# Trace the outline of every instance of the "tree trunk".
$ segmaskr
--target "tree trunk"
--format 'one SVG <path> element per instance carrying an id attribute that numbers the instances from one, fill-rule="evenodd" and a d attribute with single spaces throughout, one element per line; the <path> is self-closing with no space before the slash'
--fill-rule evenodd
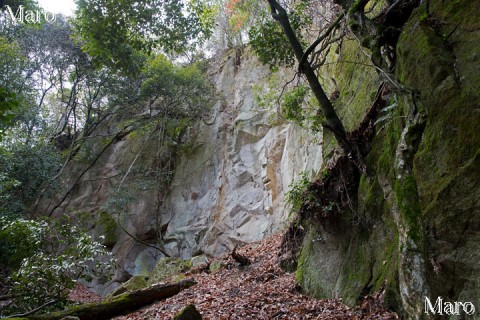
<path id="1" fill-rule="evenodd" d="M 319 104 L 321 112 L 326 117 L 326 122 L 322 125 L 332 132 L 340 146 L 348 155 L 351 151 L 351 146 L 342 122 L 335 111 L 331 102 L 322 87 L 314 70 L 308 61 L 304 57 L 304 51 L 301 44 L 292 28 L 286 10 L 275 0 L 268 0 L 271 10 L 272 17 L 279 23 L 291 46 L 298 62 L 304 64 L 299 66 L 299 68 L 306 77 L 309 84 Z"/>
<path id="2" fill-rule="evenodd" d="M 38 320 L 55 320 L 70 316 L 78 317 L 81 320 L 86 320 L 97 319 L 95 320 L 110 319 L 116 316 L 124 315 L 137 310 L 140 308 L 160 300 L 164 300 L 177 294 L 183 290 L 192 286 L 197 283 L 192 279 L 188 279 L 172 284 L 159 284 L 143 289 L 117 296 L 99 303 L 88 304 L 72 307 L 63 311 L 37 316 L 31 316 L 25 319 Z"/>

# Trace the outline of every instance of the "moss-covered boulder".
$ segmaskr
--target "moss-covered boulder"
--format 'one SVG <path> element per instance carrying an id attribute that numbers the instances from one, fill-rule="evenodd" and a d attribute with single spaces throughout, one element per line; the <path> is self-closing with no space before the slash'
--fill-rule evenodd
<path id="1" fill-rule="evenodd" d="M 225 263 L 221 260 L 215 259 L 210 263 L 209 270 L 212 274 L 214 274 L 220 271 L 224 264 Z"/>
<path id="2" fill-rule="evenodd" d="M 208 265 L 209 261 L 208 257 L 205 255 L 200 255 L 198 256 L 192 257 L 190 260 L 190 266 L 191 268 L 198 267 L 204 267 Z"/>
<path id="3" fill-rule="evenodd" d="M 159 260 L 156 265 L 150 276 L 148 281 L 148 285 L 150 285 L 158 283 L 165 282 L 175 276 L 177 276 L 176 279 L 179 279 L 179 275 L 183 272 L 188 269 L 187 263 L 184 260 L 172 257 L 164 257 Z"/>
<path id="4" fill-rule="evenodd" d="M 134 276 L 121 285 L 109 294 L 108 293 L 107 297 L 112 297 L 117 296 L 126 292 L 139 290 L 147 287 L 147 283 L 146 279 L 142 276 Z"/>
<path id="5" fill-rule="evenodd" d="M 114 217 L 108 211 L 100 210 L 95 214 L 96 218 L 96 226 L 94 232 L 96 237 L 100 239 L 101 243 L 107 247 L 112 248 L 116 244 L 117 240 L 116 232 L 117 228 L 117 224 Z"/>
<path id="6" fill-rule="evenodd" d="M 201 315 L 192 303 L 182 309 L 180 312 L 175 315 L 174 320 L 202 320 L 202 316 Z"/>

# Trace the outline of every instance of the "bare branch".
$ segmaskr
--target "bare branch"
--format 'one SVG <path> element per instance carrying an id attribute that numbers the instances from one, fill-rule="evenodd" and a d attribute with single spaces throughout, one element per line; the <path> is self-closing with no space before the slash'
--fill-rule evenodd
<path id="1" fill-rule="evenodd" d="M 307 61 L 308 57 L 323 40 L 329 36 L 332 32 L 339 24 L 342 20 L 346 13 L 342 12 L 337 18 L 318 39 L 311 44 L 307 49 L 303 55 L 299 62 L 299 67 L 298 65 L 299 72 L 302 72 L 302 67 Z"/>
<path id="2" fill-rule="evenodd" d="M 33 314 L 48 306 L 49 306 L 58 302 L 58 300 L 52 300 L 32 310 L 22 314 L 15 314 L 7 317 L 7 319 L 10 318 L 20 318 L 28 316 Z"/>

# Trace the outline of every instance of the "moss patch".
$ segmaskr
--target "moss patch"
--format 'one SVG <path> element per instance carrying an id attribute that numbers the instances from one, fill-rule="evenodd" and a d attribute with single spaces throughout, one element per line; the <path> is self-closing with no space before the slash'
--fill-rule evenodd
<path id="1" fill-rule="evenodd" d="M 107 294 L 107 298 L 112 298 L 112 297 L 120 295 L 127 292 L 142 289 L 147 287 L 147 282 L 143 276 L 134 276 L 120 286 L 108 295 Z"/>
<path id="2" fill-rule="evenodd" d="M 418 241 L 422 239 L 421 218 L 422 213 L 418 196 L 417 185 L 415 179 L 412 175 L 408 175 L 400 181 L 396 181 L 395 188 L 396 201 L 398 205 L 404 221 L 407 225 L 409 229 L 409 235 L 414 241 Z"/>
<path id="3" fill-rule="evenodd" d="M 116 222 L 114 218 L 111 214 L 106 211 L 101 210 L 97 214 L 98 224 L 96 232 L 98 234 L 103 235 L 102 245 L 103 244 L 108 247 L 113 247 L 117 241 L 116 236 L 116 232 L 117 226 Z"/>
<path id="4" fill-rule="evenodd" d="M 321 242 L 323 239 L 322 235 L 317 231 L 312 228 L 310 228 L 304 239 L 296 273 L 296 279 L 304 291 L 305 292 L 319 299 L 324 298 L 331 297 L 334 288 L 335 282 L 331 279 L 336 277 L 326 277 L 327 273 L 330 273 L 335 268 L 331 265 L 323 264 L 322 253 Z M 319 272 L 319 270 L 323 270 L 325 272 Z"/>
<path id="5" fill-rule="evenodd" d="M 164 282 L 177 276 L 187 269 L 185 261 L 177 258 L 169 257 L 165 257 L 160 259 L 157 263 L 149 278 L 148 283 L 150 285 L 158 283 Z"/>
<path id="6" fill-rule="evenodd" d="M 174 316 L 174 320 L 201 320 L 202 318 L 201 314 L 198 311 L 192 303 L 184 308 L 178 313 Z"/>
<path id="7" fill-rule="evenodd" d="M 215 259 L 210 263 L 209 270 L 212 274 L 219 272 L 220 270 L 223 266 L 223 262 L 224 261 Z"/>

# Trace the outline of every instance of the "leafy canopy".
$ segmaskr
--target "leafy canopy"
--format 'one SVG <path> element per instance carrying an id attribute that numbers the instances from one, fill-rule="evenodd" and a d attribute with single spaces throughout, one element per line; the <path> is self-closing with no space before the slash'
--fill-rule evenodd
<path id="1" fill-rule="evenodd" d="M 269 17 L 269 12 L 264 10 L 259 15 L 256 23 L 250 28 L 249 33 L 250 43 L 255 53 L 263 64 L 269 65 L 272 71 L 276 71 L 281 66 L 291 67 L 296 63 L 295 55 L 284 32 L 278 23 Z M 304 2 L 298 2 L 289 13 L 289 17 L 292 28 L 296 31 L 298 31 L 296 35 L 299 41 L 305 46 L 304 34 L 300 31 L 310 25 L 311 20 L 304 8 Z"/>
<path id="2" fill-rule="evenodd" d="M 212 88 L 198 64 L 194 64 L 182 67 L 174 64 L 161 54 L 147 62 L 143 72 L 145 79 L 142 84 L 140 92 L 142 97 L 156 103 L 159 108 L 163 111 L 163 116 L 168 116 L 171 118 L 183 117 L 193 119 L 197 117 L 201 117 L 207 110 L 212 94 Z"/>
<path id="3" fill-rule="evenodd" d="M 14 13 L 19 9 L 19 6 L 22 6 L 28 10 L 34 10 L 39 8 L 38 3 L 36 0 L 4 0 L 0 2 L 1 3 L 5 6 L 10 6 L 10 7 Z"/>
<path id="4" fill-rule="evenodd" d="M 19 106 L 21 98 L 18 93 L 22 92 L 25 86 L 25 81 L 22 75 L 22 69 L 25 65 L 26 62 L 21 53 L 19 45 L 15 42 L 11 41 L 4 37 L 0 36 L 0 136 L 7 125 L 9 125 L 14 116 L 14 110 Z"/>
<path id="5" fill-rule="evenodd" d="M 45 184 L 48 183 L 61 166 L 61 159 L 57 151 L 48 144 L 39 144 L 32 146 L 27 145 L 23 143 L 19 143 L 0 148 L 0 166 L 2 169 L 0 172 L 0 216 L 23 216 L 27 214 L 28 209 L 40 195 L 40 191 Z M 50 187 L 46 191 L 48 195 L 56 191 L 55 186 L 50 182 Z"/>
<path id="6" fill-rule="evenodd" d="M 149 53 L 156 47 L 167 52 L 181 52 L 187 49 L 194 39 L 200 39 L 208 36 L 210 24 L 205 22 L 205 18 L 199 14 L 204 10 L 198 2 L 191 5 L 181 1 L 173 0 L 77 0 L 77 16 L 75 22 L 76 29 L 85 50 L 89 54 L 99 62 L 130 72 L 129 65 L 135 51 L 141 51 Z"/>

